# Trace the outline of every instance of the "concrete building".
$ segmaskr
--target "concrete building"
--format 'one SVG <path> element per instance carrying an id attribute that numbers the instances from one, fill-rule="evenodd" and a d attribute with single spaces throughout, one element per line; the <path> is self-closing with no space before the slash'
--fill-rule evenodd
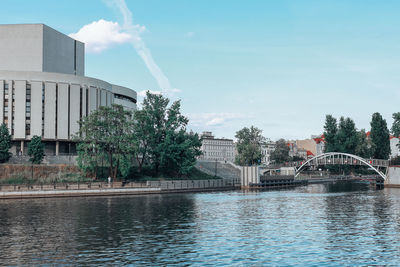
<path id="1" fill-rule="evenodd" d="M 392 136 L 390 138 L 390 145 L 391 151 L 390 158 L 395 158 L 399 156 L 400 156 L 400 151 L 398 146 L 399 144 L 399 138 Z"/>
<path id="2" fill-rule="evenodd" d="M 315 156 L 318 155 L 322 154 L 324 150 L 325 144 L 324 136 L 322 135 L 312 135 L 310 139 L 298 140 L 296 140 L 296 145 L 298 149 L 303 149 L 307 151 L 307 158 L 311 155 Z"/>
<path id="3" fill-rule="evenodd" d="M 199 160 L 218 161 L 224 161 L 234 162 L 236 154 L 236 150 L 235 145 L 232 139 L 218 138 L 214 137 L 211 132 L 205 132 L 200 136 L 203 138 L 201 150 L 203 154 L 199 158 Z"/>
<path id="4" fill-rule="evenodd" d="M 69 37 L 43 24 L 20 24 L 16 25 L 0 25 L 0 123 L 6 123 L 12 135 L 13 145 L 12 154 L 26 153 L 27 142 L 35 135 L 41 136 L 45 144 L 45 154 L 50 154 L 74 153 L 75 145 L 72 141 L 72 137 L 79 129 L 79 120 L 100 106 L 108 106 L 114 103 L 120 104 L 131 110 L 135 110 L 137 96 L 136 92 L 128 88 L 111 84 L 105 81 L 84 76 L 84 44 Z"/>
<path id="5" fill-rule="evenodd" d="M 276 145 L 275 142 L 269 141 L 261 145 L 262 160 L 261 161 L 262 164 L 268 165 L 270 164 L 272 160 L 271 159 L 271 154 L 275 149 Z"/>

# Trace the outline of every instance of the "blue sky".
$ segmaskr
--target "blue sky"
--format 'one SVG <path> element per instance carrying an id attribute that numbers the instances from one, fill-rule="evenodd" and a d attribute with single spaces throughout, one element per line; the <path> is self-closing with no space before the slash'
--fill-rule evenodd
<path id="1" fill-rule="evenodd" d="M 299 139 L 322 133 L 325 114 L 353 117 L 358 128 L 368 128 L 372 113 L 380 112 L 392 126 L 391 113 L 399 111 L 400 86 L 400 1 L 315 1 L 311 0 L 275 1 L 249 0 L 245 1 L 221 0 L 216 1 L 162 0 L 126 0 L 126 6 L 133 15 L 134 30 L 163 74 L 154 75 L 132 44 L 132 40 L 123 36 L 103 36 L 98 38 L 109 38 L 107 47 L 98 52 L 89 51 L 86 55 L 86 75 L 129 87 L 139 92 L 146 90 L 160 91 L 160 84 L 156 79 L 163 75 L 170 85 L 169 98 L 182 100 L 182 110 L 191 120 L 190 128 L 198 132 L 208 130 L 220 137 L 234 137 L 235 132 L 245 126 L 254 125 L 262 129 L 265 136 L 274 139 L 280 138 Z M 66 34 L 78 33 L 81 28 L 99 20 L 118 23 L 118 35 L 127 32 L 122 14 L 113 0 L 45 1 L 2 0 L 0 12 L 1 23 L 44 23 Z"/>

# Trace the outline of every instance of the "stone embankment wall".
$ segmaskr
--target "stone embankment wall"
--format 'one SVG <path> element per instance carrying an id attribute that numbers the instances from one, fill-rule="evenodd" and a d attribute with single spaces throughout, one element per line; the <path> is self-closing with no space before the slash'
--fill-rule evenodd
<path id="1" fill-rule="evenodd" d="M 72 173 L 79 173 L 79 170 L 77 166 L 61 164 L 55 165 L 33 165 L 33 176 L 35 179 L 46 178 L 58 178 L 65 174 Z M 32 166 L 23 164 L 0 164 L 0 179 L 6 179 L 8 178 L 24 176 L 28 178 L 32 176 Z"/>
<path id="2" fill-rule="evenodd" d="M 169 189 L 167 190 L 182 189 L 192 189 L 213 188 L 230 187 L 234 187 L 234 180 L 230 179 L 213 179 L 211 180 L 183 180 L 161 181 L 147 181 L 146 185 L 149 187 L 159 188 L 162 190 Z"/>
<path id="3" fill-rule="evenodd" d="M 388 168 L 387 179 L 385 182 L 385 186 L 392 187 L 400 187 L 400 166 L 393 166 Z"/>

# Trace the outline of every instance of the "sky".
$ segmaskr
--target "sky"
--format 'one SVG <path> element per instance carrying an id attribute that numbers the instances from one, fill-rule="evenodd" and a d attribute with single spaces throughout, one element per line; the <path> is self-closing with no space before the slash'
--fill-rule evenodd
<path id="1" fill-rule="evenodd" d="M 263 136 L 272 139 L 301 139 L 322 133 L 326 114 L 349 117 L 354 120 L 358 129 L 364 128 L 369 130 L 371 117 L 374 112 L 380 112 L 391 127 L 392 113 L 399 112 L 400 88 L 400 1 L 340 0 L 291 0 L 241 0 L 168 0 L 73 0 L 65 1 L 43 0 L 2 0 L 0 18 L 1 24 L 42 23 L 86 43 L 85 75 L 134 89 L 142 96 L 145 90 L 161 92 L 173 101 L 180 99 L 183 113 L 189 117 L 189 128 L 197 132 L 211 131 L 218 137 L 233 138 L 237 130 L 253 125 L 263 130 Z"/>

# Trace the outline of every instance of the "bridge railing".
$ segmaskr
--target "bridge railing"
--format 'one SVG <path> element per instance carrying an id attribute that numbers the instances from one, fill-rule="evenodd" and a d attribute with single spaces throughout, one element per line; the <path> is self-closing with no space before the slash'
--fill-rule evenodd
<path id="1" fill-rule="evenodd" d="M 337 164 L 344 165 L 356 165 L 360 166 L 365 164 L 359 160 L 348 156 L 333 155 L 335 156 L 329 156 L 320 158 L 316 158 L 307 163 L 306 166 L 337 165 Z M 279 164 L 271 164 L 267 167 L 269 168 L 292 167 L 299 167 L 303 165 L 306 161 L 305 159 L 304 161 L 288 162 L 283 163 Z M 363 159 L 368 163 L 373 166 L 388 167 L 391 163 L 387 160 L 377 159 Z"/>

